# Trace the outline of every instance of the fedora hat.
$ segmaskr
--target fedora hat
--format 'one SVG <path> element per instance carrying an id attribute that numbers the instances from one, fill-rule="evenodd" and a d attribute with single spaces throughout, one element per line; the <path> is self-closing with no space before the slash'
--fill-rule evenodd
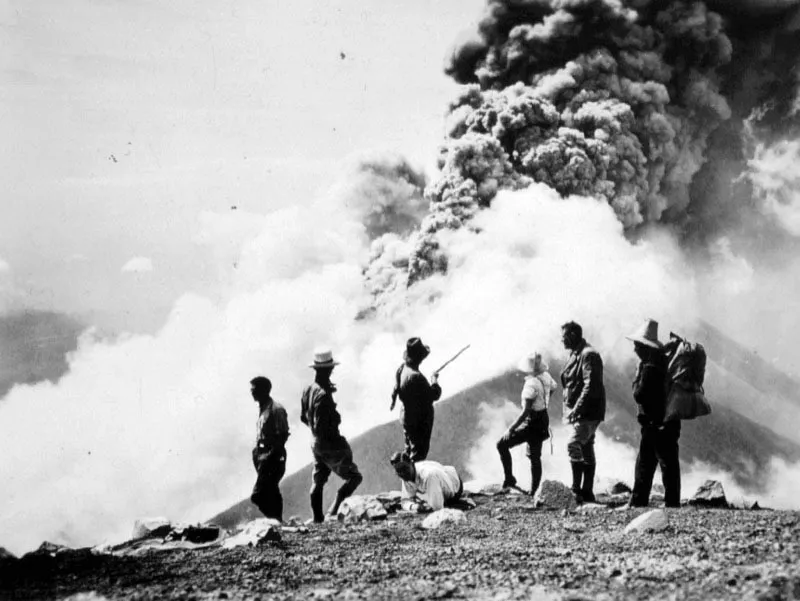
<path id="1" fill-rule="evenodd" d="M 405 352 L 408 357 L 415 358 L 422 360 L 428 356 L 430 352 L 430 347 L 423 344 L 421 339 L 418 337 L 413 337 L 408 339 Z"/>
<path id="2" fill-rule="evenodd" d="M 332 351 L 328 349 L 314 351 L 314 362 L 308 366 L 316 369 L 321 368 L 329 368 L 339 364 L 339 362 L 333 359 Z"/>
<path id="3" fill-rule="evenodd" d="M 662 344 L 658 339 L 658 324 L 655 320 L 647 319 L 634 333 L 625 337 L 634 342 L 638 342 L 647 346 L 658 349 L 662 348 Z"/>
<path id="4" fill-rule="evenodd" d="M 537 375 L 549 369 L 549 366 L 544 361 L 541 354 L 537 352 L 533 352 L 521 358 L 517 365 L 517 369 L 522 372 L 528 374 Z"/>

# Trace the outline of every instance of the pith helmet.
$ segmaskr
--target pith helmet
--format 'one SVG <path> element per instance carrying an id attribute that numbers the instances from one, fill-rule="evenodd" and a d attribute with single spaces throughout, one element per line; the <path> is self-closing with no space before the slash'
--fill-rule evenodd
<path id="1" fill-rule="evenodd" d="M 536 351 L 525 356 L 518 362 L 517 367 L 518 370 L 527 374 L 537 375 L 549 369 L 549 366 L 544 361 L 541 354 Z"/>
<path id="2" fill-rule="evenodd" d="M 658 340 L 658 324 L 655 320 L 647 319 L 634 333 L 625 337 L 629 340 L 643 344 L 652 348 L 660 349 L 662 347 L 662 343 Z"/>

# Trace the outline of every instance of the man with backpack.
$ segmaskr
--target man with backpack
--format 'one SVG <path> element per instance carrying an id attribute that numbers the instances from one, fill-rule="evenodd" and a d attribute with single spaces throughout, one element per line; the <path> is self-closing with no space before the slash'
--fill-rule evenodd
<path id="1" fill-rule="evenodd" d="M 658 323 L 649 318 L 634 334 L 625 337 L 634 342 L 634 352 L 640 360 L 633 383 L 633 396 L 638 408 L 638 420 L 641 426 L 641 439 L 635 466 L 635 479 L 629 507 L 647 507 L 656 467 L 660 465 L 665 493 L 665 507 L 679 507 L 681 485 L 678 442 L 682 425 L 679 419 L 665 421 L 669 383 L 668 362 L 664 347 L 658 339 Z"/>
<path id="2" fill-rule="evenodd" d="M 430 348 L 422 343 L 421 338 L 413 337 L 408 339 L 404 353 L 404 363 L 397 369 L 390 410 L 394 409 L 398 397 L 402 403 L 401 418 L 405 440 L 405 454 L 414 462 L 425 460 L 429 451 L 434 419 L 434 410 L 433 403 L 441 397 L 442 390 L 438 383 L 438 374 L 433 372 L 430 384 L 427 379 L 420 371 L 420 363 L 430 354 Z"/>

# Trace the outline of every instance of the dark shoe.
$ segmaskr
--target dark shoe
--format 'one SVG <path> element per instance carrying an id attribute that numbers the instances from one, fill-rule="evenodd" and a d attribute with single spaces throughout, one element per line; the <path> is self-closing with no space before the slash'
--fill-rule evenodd
<path id="1" fill-rule="evenodd" d="M 517 482 L 515 478 L 511 478 L 513 479 L 505 479 L 502 485 L 502 488 L 512 488 L 517 486 Z"/>

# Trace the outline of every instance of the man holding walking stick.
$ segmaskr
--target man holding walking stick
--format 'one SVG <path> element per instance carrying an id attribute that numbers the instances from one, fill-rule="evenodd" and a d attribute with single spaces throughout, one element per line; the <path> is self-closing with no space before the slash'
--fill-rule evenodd
<path id="1" fill-rule="evenodd" d="M 390 410 L 393 410 L 398 397 L 402 403 L 401 418 L 405 440 L 405 454 L 414 462 L 426 460 L 429 450 L 434 418 L 433 403 L 441 398 L 442 390 L 438 383 L 438 373 L 468 347 L 464 348 L 432 374 L 430 383 L 420 371 L 420 363 L 430 354 L 430 348 L 422 343 L 419 337 L 408 338 L 404 355 L 404 361 L 397 371 Z"/>

